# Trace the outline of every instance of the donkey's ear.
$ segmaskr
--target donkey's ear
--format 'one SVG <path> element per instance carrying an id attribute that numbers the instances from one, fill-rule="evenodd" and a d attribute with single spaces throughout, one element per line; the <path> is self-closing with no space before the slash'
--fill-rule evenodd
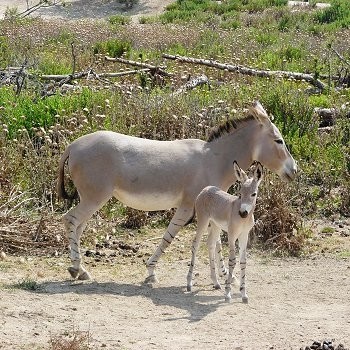
<path id="1" fill-rule="evenodd" d="M 267 123 L 270 124 L 271 122 L 271 121 L 267 113 L 259 101 L 255 101 L 249 108 L 249 113 L 256 119 L 263 124 Z"/>
<path id="2" fill-rule="evenodd" d="M 234 160 L 233 165 L 234 169 L 234 173 L 236 177 L 237 181 L 241 182 L 242 183 L 247 179 L 247 175 L 246 174 L 239 166 L 236 160 L 235 162 Z"/>
<path id="3" fill-rule="evenodd" d="M 263 167 L 261 163 L 259 162 L 257 162 L 254 170 L 253 176 L 256 181 L 260 182 L 262 180 L 263 176 Z"/>

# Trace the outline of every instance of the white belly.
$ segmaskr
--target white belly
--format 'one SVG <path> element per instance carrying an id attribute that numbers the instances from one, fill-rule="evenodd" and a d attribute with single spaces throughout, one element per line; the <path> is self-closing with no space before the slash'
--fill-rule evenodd
<path id="1" fill-rule="evenodd" d="M 150 211 L 165 210 L 172 208 L 176 208 L 180 205 L 182 196 L 181 193 L 177 194 L 163 193 L 135 194 L 135 193 L 132 194 L 119 190 L 113 193 L 116 199 L 120 201 L 124 204 L 135 209 L 146 211 Z"/>

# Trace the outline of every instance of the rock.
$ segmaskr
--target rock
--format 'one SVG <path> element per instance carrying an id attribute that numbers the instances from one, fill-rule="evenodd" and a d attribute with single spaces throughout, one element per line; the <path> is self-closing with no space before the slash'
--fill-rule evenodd
<path id="1" fill-rule="evenodd" d="M 85 252 L 85 256 L 90 257 L 92 257 L 96 255 L 96 252 L 92 250 L 88 250 Z"/>
<path id="2" fill-rule="evenodd" d="M 5 253 L 6 252 L 1 251 L 0 256 L 0 260 L 4 261 L 8 258 L 7 257 Z"/>

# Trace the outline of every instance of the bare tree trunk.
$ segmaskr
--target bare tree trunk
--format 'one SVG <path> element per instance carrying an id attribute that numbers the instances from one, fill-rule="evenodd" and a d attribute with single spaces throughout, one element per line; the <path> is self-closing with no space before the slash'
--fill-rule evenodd
<path id="1" fill-rule="evenodd" d="M 106 56 L 105 55 L 105 60 L 115 62 L 117 62 L 134 66 L 142 68 L 147 68 L 149 69 L 151 74 L 157 74 L 169 77 L 173 75 L 172 74 L 165 71 L 164 68 L 164 67 L 155 66 L 150 64 L 128 60 L 121 58 L 113 58 Z"/>
<path id="2" fill-rule="evenodd" d="M 304 80 L 318 88 L 322 90 L 326 88 L 326 85 L 319 80 L 314 78 L 312 75 L 297 72 L 281 71 L 274 71 L 260 70 L 242 66 L 222 63 L 213 60 L 201 59 L 194 58 L 175 55 L 164 54 L 161 56 L 167 59 L 176 60 L 182 62 L 197 64 L 203 65 L 215 68 L 229 71 L 252 76 L 265 77 L 277 77 L 290 78 L 301 81 Z"/>

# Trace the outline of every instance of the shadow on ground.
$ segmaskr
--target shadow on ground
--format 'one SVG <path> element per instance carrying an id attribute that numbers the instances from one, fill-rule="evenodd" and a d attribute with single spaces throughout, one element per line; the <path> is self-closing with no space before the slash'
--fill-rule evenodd
<path id="1" fill-rule="evenodd" d="M 152 287 L 151 285 L 143 284 L 139 285 L 135 284 L 128 284 L 109 282 L 101 282 L 103 283 L 91 282 L 58 281 L 56 282 L 45 282 L 38 285 L 38 289 L 32 292 L 38 293 L 53 294 L 62 294 L 69 293 L 89 295 L 113 295 L 117 297 L 144 297 L 149 299 L 157 306 L 169 306 L 184 310 L 188 313 L 188 317 L 170 317 L 165 320 L 169 321 L 181 319 L 187 319 L 191 322 L 200 321 L 210 314 L 216 311 L 220 306 L 228 304 L 224 300 L 224 295 L 202 295 L 203 290 L 199 290 L 189 293 L 185 291 L 185 287 L 178 287 L 174 286 L 168 287 Z M 234 302 L 240 300 L 240 294 L 233 294 Z"/>

